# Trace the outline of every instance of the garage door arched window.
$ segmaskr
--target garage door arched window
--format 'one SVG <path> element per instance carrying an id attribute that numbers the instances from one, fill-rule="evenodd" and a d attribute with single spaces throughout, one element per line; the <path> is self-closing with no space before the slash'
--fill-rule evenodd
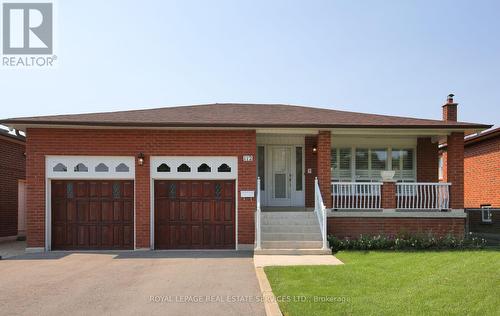
<path id="1" fill-rule="evenodd" d="M 81 163 L 79 163 L 75 166 L 74 171 L 77 172 L 88 172 L 88 168 L 85 164 Z"/>
<path id="2" fill-rule="evenodd" d="M 226 164 L 225 163 L 221 164 L 218 168 L 218 172 L 231 172 L 231 167 L 230 167 Z"/>
<path id="3" fill-rule="evenodd" d="M 60 163 L 57 164 L 57 165 L 53 167 L 53 171 L 56 172 L 67 172 L 67 168 L 64 164 Z"/>
<path id="4" fill-rule="evenodd" d="M 201 164 L 198 168 L 198 172 L 211 172 L 211 167 L 209 166 L 205 163 Z"/>
<path id="5" fill-rule="evenodd" d="M 129 168 L 126 164 L 122 163 L 120 163 L 115 169 L 116 172 L 129 172 Z"/>
<path id="6" fill-rule="evenodd" d="M 171 170 L 171 169 L 167 164 L 163 163 L 162 164 L 158 166 L 157 171 L 160 172 L 170 172 Z"/>
<path id="7" fill-rule="evenodd" d="M 191 168 L 186 164 L 184 163 L 180 165 L 177 169 L 178 172 L 190 172 L 191 170 Z"/>
<path id="8" fill-rule="evenodd" d="M 152 178 L 157 179 L 202 179 L 206 180 L 211 179 L 237 179 L 238 158 L 230 156 L 150 156 L 150 174 Z"/>
<path id="9" fill-rule="evenodd" d="M 109 171 L 109 167 L 105 164 L 104 163 L 100 163 L 95 167 L 95 171 L 98 172 L 107 172 Z"/>

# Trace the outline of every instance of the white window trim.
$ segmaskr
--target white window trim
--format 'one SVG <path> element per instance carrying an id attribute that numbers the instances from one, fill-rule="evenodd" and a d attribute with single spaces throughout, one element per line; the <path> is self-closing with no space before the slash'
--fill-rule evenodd
<path id="1" fill-rule="evenodd" d="M 103 179 L 114 179 L 116 180 L 135 179 L 135 157 L 115 156 L 46 156 L 46 177 L 52 179 Z M 88 168 L 88 172 L 75 172 L 74 167 L 80 163 L 83 163 Z M 110 169 L 106 172 L 96 172 L 95 167 L 101 163 L 104 163 Z M 118 172 L 114 169 L 123 162 L 130 169 L 126 172 Z M 52 169 L 59 163 L 61 163 L 67 167 L 67 171 L 57 172 Z"/>
<path id="2" fill-rule="evenodd" d="M 492 221 L 492 217 L 491 206 L 485 206 L 481 207 L 481 219 L 483 223 L 491 223 Z M 487 215 L 487 217 L 485 220 L 485 215 Z"/>
<path id="3" fill-rule="evenodd" d="M 392 152 L 394 148 L 401 150 L 406 149 L 413 149 L 413 176 L 406 178 L 395 178 L 395 180 L 405 182 L 415 182 L 417 175 L 417 149 L 416 145 L 398 145 L 394 146 L 390 145 L 379 145 L 369 146 L 365 145 L 357 146 L 356 145 L 350 146 L 342 146 L 341 145 L 332 147 L 332 149 L 351 148 L 351 168 L 350 166 L 351 175 L 350 180 L 344 177 L 340 178 L 336 176 L 335 169 L 333 172 L 331 180 L 336 182 L 340 181 L 363 182 L 380 182 L 382 177 L 366 177 L 358 178 L 356 175 L 356 149 L 369 149 L 368 161 L 369 167 L 368 172 L 371 173 L 371 151 L 377 149 L 385 149 L 387 153 L 386 170 L 392 170 Z M 337 150 L 336 154 L 339 152 Z"/>
<path id="4" fill-rule="evenodd" d="M 238 172 L 237 168 L 238 158 L 233 156 L 153 156 L 150 158 L 151 172 L 151 177 L 155 179 L 190 179 L 194 180 L 199 179 L 209 180 L 226 179 L 236 179 Z M 177 169 L 180 165 L 185 163 L 191 168 L 191 172 L 178 172 Z M 211 168 L 211 172 L 198 172 L 198 166 L 205 163 Z M 166 163 L 170 168 L 170 172 L 158 172 L 157 169 L 162 163 Z M 218 167 L 225 163 L 231 168 L 231 172 L 218 172 Z"/>

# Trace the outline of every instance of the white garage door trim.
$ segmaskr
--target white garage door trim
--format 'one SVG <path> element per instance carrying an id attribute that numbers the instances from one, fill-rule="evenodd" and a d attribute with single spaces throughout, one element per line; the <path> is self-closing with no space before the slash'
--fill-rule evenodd
<path id="1" fill-rule="evenodd" d="M 134 180 L 134 250 L 136 247 L 136 210 L 135 206 L 136 202 L 135 165 L 135 157 L 131 156 L 63 156 L 49 155 L 45 157 L 45 186 L 46 190 L 45 203 L 45 250 L 50 252 L 51 248 L 51 180 Z"/>
<path id="2" fill-rule="evenodd" d="M 150 248 L 155 250 L 154 239 L 154 228 L 155 224 L 154 211 L 154 180 L 235 180 L 235 246 L 238 251 L 238 157 L 232 156 L 150 156 L 150 173 L 151 177 L 150 186 Z"/>
<path id="3" fill-rule="evenodd" d="M 113 179 L 117 180 L 126 179 L 135 179 L 135 157 L 107 156 L 46 156 L 46 177 L 52 179 Z"/>
<path id="4" fill-rule="evenodd" d="M 237 157 L 227 156 L 157 156 L 155 157 L 151 157 L 151 177 L 158 179 L 191 179 L 195 180 L 200 179 L 206 180 L 213 179 L 237 179 Z"/>

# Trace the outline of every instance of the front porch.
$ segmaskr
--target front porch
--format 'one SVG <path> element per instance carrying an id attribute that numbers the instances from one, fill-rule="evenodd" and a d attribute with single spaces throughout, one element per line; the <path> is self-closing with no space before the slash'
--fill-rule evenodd
<path id="1" fill-rule="evenodd" d="M 257 133 L 257 173 L 258 179 L 256 223 L 256 250 L 266 249 L 266 241 L 285 241 L 278 238 L 292 239 L 294 235 L 301 241 L 315 241 L 313 249 L 328 250 L 327 235 L 334 233 L 334 222 L 332 218 L 372 219 L 389 222 L 386 218 L 396 218 L 390 230 L 374 229 L 373 234 L 400 229 L 410 231 L 417 226 L 419 231 L 425 230 L 425 219 L 458 218 L 460 223 L 463 219 L 463 162 L 460 158 L 463 153 L 462 133 L 439 130 L 394 130 L 389 134 L 382 130 L 356 131 L 352 129 L 308 132 L 301 135 Z M 440 165 L 438 154 L 438 144 L 445 141 L 454 147 L 452 162 L 445 166 Z M 262 228 L 273 212 L 279 220 L 273 227 Z M 272 229 L 277 229 L 281 222 L 289 232 L 280 230 L 283 234 L 268 238 Z M 296 227 L 289 224 L 300 225 L 297 221 L 300 216 L 307 227 Z M 313 225 L 320 238 L 300 232 L 312 232 Z M 443 227 L 438 223 L 440 232 L 446 230 L 447 224 Z M 351 222 L 345 220 L 345 224 L 355 226 Z M 294 220 L 284 223 L 286 217 Z M 457 231 L 455 221 L 453 230 Z M 293 246 L 290 242 L 284 246 Z M 365 225 L 362 220 L 359 225 Z"/>

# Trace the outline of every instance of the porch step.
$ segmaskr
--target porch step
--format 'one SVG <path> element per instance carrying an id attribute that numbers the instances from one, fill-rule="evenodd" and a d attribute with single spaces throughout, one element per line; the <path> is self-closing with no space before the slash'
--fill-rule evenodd
<path id="1" fill-rule="evenodd" d="M 262 249 L 260 250 L 254 250 L 254 254 L 257 255 L 331 255 L 332 253 L 333 252 L 329 249 L 324 250 L 320 249 Z"/>
<path id="2" fill-rule="evenodd" d="M 264 217 L 261 221 L 262 226 L 263 225 L 282 225 L 280 226 L 287 225 L 302 225 L 300 226 L 307 225 L 318 225 L 318 220 L 313 218 L 311 219 L 303 218 L 299 219 L 264 219 Z"/>
<path id="3" fill-rule="evenodd" d="M 276 232 L 270 233 L 268 232 L 262 233 L 261 237 L 263 242 L 272 241 L 322 241 L 322 237 L 320 233 L 316 230 L 317 231 L 312 233 L 308 233 Z"/>
<path id="4" fill-rule="evenodd" d="M 322 247 L 322 241 L 261 241 L 261 248 L 264 249 L 321 249 Z"/>
<path id="5" fill-rule="evenodd" d="M 300 212 L 296 211 L 298 212 L 261 212 L 262 218 L 280 218 L 284 219 L 299 218 L 316 218 L 316 214 L 314 212 L 308 211 Z"/>
<path id="6" fill-rule="evenodd" d="M 308 211 L 280 212 L 265 212 L 261 213 L 261 249 L 255 251 L 255 254 L 287 254 L 291 255 L 310 254 L 326 254 L 331 255 L 331 249 L 322 250 L 322 237 L 317 215 L 313 212 Z"/>
<path id="7" fill-rule="evenodd" d="M 298 224 L 292 225 L 282 225 L 266 224 L 261 226 L 261 230 L 262 234 L 267 233 L 288 233 L 286 232 L 293 233 L 317 233 L 319 232 L 319 228 L 318 224 L 310 225 L 302 225 Z"/>

